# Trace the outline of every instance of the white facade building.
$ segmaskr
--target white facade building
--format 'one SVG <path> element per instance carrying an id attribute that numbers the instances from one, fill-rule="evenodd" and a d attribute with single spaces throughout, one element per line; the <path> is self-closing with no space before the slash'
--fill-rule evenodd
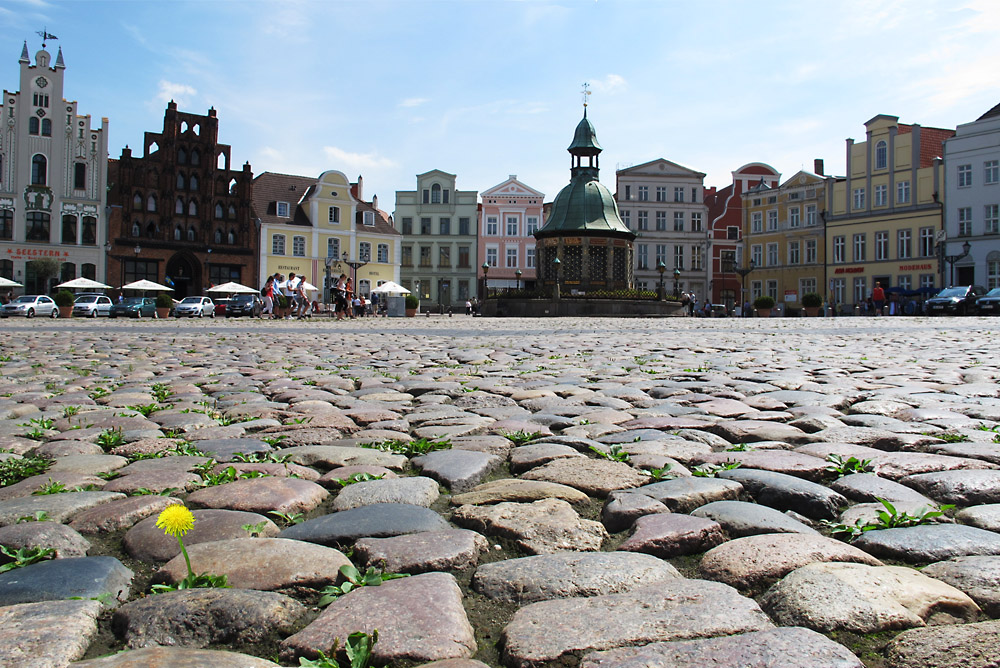
<path id="1" fill-rule="evenodd" d="M 946 165 L 944 219 L 946 238 L 945 256 L 961 255 L 964 242 L 970 243 L 970 254 L 956 261 L 953 268 L 946 262 L 943 267 L 945 285 L 983 285 L 990 289 L 1000 286 L 1000 104 L 973 122 L 957 126 L 957 134 L 945 143 L 945 161 Z"/>
<path id="2" fill-rule="evenodd" d="M 617 171 L 617 202 L 622 220 L 637 236 L 634 242 L 635 254 L 635 279 L 637 288 L 652 290 L 659 286 L 661 278 L 658 268 L 661 260 L 664 264 L 663 281 L 667 293 L 673 290 L 675 269 L 680 271 L 677 283 L 679 290 L 694 293 L 701 300 L 706 300 L 709 276 L 705 255 L 708 240 L 707 207 L 704 203 L 704 174 L 663 159 L 653 161 Z"/>
<path id="3" fill-rule="evenodd" d="M 107 237 L 106 187 L 108 159 L 108 118 L 102 118 L 100 129 L 93 129 L 90 116 L 77 114 L 77 102 L 64 99 L 64 76 L 66 69 L 60 48 L 54 64 L 44 47 L 36 53 L 32 65 L 25 42 L 20 58 L 20 91 L 4 91 L 0 106 L 3 122 L 0 138 L 0 275 L 24 283 L 24 293 L 48 293 L 54 284 L 80 276 L 103 281 L 106 275 L 105 244 Z M 60 263 L 59 273 L 45 281 L 38 274 L 35 260 L 54 259 Z"/>

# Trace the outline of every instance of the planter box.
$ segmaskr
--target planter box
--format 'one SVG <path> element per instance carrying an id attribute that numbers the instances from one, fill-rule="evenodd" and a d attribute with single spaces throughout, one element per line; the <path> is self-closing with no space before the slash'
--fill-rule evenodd
<path id="1" fill-rule="evenodd" d="M 59 306 L 58 309 L 60 318 L 69 318 L 72 316 L 72 312 L 73 306 Z"/>

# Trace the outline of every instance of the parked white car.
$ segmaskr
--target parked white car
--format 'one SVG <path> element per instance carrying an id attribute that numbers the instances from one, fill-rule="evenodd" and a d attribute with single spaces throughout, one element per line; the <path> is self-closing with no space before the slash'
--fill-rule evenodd
<path id="1" fill-rule="evenodd" d="M 43 295 L 25 295 L 16 298 L 11 302 L 3 306 L 0 310 L 0 317 L 20 316 L 31 318 L 37 315 L 58 318 L 59 314 L 58 308 L 55 303 L 50 297 Z"/>
<path id="2" fill-rule="evenodd" d="M 113 303 L 110 298 L 104 295 L 90 294 L 81 294 L 75 299 L 72 312 L 73 317 L 108 317 Z"/>
<path id="3" fill-rule="evenodd" d="M 205 297 L 187 297 L 175 305 L 173 314 L 177 317 L 205 317 L 203 316 L 215 317 L 215 305 L 211 298 Z"/>

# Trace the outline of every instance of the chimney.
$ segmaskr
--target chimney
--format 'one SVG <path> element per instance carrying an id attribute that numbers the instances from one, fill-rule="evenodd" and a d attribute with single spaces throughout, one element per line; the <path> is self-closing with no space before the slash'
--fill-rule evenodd
<path id="1" fill-rule="evenodd" d="M 364 201 L 363 192 L 363 179 L 360 174 L 357 179 L 357 191 L 356 195 L 359 200 Z"/>
<path id="2" fill-rule="evenodd" d="M 824 163 L 823 159 L 814 159 L 814 173 L 819 176 L 824 176 Z"/>

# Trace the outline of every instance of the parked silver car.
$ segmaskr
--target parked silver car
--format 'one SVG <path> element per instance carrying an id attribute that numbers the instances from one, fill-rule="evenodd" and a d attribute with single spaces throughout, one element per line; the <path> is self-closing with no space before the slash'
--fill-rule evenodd
<path id="1" fill-rule="evenodd" d="M 50 297 L 43 295 L 25 295 L 16 298 L 11 302 L 3 306 L 0 310 L 0 317 L 20 316 L 31 318 L 37 315 L 58 318 L 59 314 L 58 308 L 55 303 Z"/>
<path id="2" fill-rule="evenodd" d="M 177 317 L 205 317 L 203 316 L 215 317 L 215 305 L 211 298 L 205 297 L 187 297 L 174 306 L 174 315 Z"/>
<path id="3" fill-rule="evenodd" d="M 95 294 L 81 294 L 75 299 L 72 311 L 73 317 L 108 317 L 113 303 L 109 297 L 105 295 Z"/>

